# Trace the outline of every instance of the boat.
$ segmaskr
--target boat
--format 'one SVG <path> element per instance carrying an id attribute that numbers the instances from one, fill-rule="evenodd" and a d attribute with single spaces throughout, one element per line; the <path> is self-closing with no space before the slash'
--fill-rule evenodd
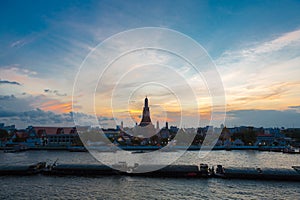
<path id="1" fill-rule="evenodd" d="M 89 176 L 108 175 L 118 175 L 119 173 L 118 171 L 113 169 L 108 166 L 104 165 L 92 164 L 60 164 L 56 165 L 56 164 L 52 166 L 49 166 L 41 172 L 45 175 L 56 175 L 60 176 L 67 175 L 85 176 Z"/>
<path id="2" fill-rule="evenodd" d="M 87 149 L 83 146 L 70 146 L 69 148 L 68 146 L 68 150 L 71 152 L 87 152 Z"/>
<path id="3" fill-rule="evenodd" d="M 226 167 L 226 168 L 221 165 L 218 165 L 216 171 L 214 175 L 216 177 L 228 179 L 245 179 L 266 180 L 275 180 L 296 181 L 300 181 L 300 167 L 296 166 L 294 166 L 290 169 L 282 168 L 262 168 L 240 167 Z"/>
<path id="4" fill-rule="evenodd" d="M 153 151 L 151 150 L 139 150 L 135 151 L 132 151 L 131 154 L 135 154 L 144 153 L 148 153 Z"/>
<path id="5" fill-rule="evenodd" d="M 102 152 L 113 153 L 117 152 L 118 148 L 119 147 L 113 146 L 88 146 L 87 148 L 88 150 L 96 153 L 98 152 Z"/>
<path id="6" fill-rule="evenodd" d="M 193 165 L 171 165 L 165 166 L 161 165 L 142 165 L 134 164 L 134 166 L 128 166 L 126 162 L 119 162 L 111 167 L 100 164 L 57 164 L 57 159 L 52 165 L 48 165 L 44 162 L 40 162 L 36 164 L 28 165 L 4 166 L 0 166 L 0 175 L 4 176 L 9 175 L 32 175 L 42 173 L 40 174 L 51 176 L 121 176 L 134 176 L 160 178 L 168 177 L 175 178 L 212 178 L 235 179 L 269 180 L 284 181 L 300 181 L 300 166 L 293 166 L 290 168 L 265 168 L 243 167 L 223 167 L 222 165 L 218 165 L 215 171 L 213 165 L 210 169 L 207 164 Z M 153 169 L 158 169 L 154 171 Z"/>
<path id="7" fill-rule="evenodd" d="M 136 164 L 132 167 L 126 165 L 122 166 L 124 171 L 124 166 L 126 171 L 125 175 L 133 176 L 154 177 L 162 178 L 162 177 L 183 178 L 208 178 L 212 176 L 211 169 L 209 169 L 207 164 L 200 164 L 200 166 L 194 165 L 170 165 L 166 166 L 160 165 L 140 165 Z M 152 169 L 158 169 L 156 170 L 152 171 L 154 170 Z"/>
<path id="8" fill-rule="evenodd" d="M 297 152 L 295 148 L 287 148 L 283 150 L 283 153 L 294 154 L 300 154 L 300 148 Z"/>
<path id="9" fill-rule="evenodd" d="M 56 161 L 54 165 L 49 166 L 41 172 L 45 175 L 55 175 L 62 176 L 66 175 L 85 176 L 120 175 L 134 176 L 151 177 L 162 177 L 185 178 L 207 178 L 211 176 L 211 172 L 206 164 L 201 164 L 200 167 L 195 165 L 171 165 L 167 166 L 151 165 L 140 165 L 136 164 L 133 166 L 128 166 L 125 162 L 121 162 L 117 164 L 113 165 L 113 168 L 105 165 L 93 164 L 62 164 L 56 165 Z M 159 169 L 154 171 L 153 169 Z"/>
<path id="10" fill-rule="evenodd" d="M 28 165 L 23 165 L 5 166 L 0 166 L 0 174 L 1 176 L 14 175 L 32 175 L 37 174 L 46 167 L 46 163 L 44 162 L 39 162 L 39 163 Z"/>
<path id="11" fill-rule="evenodd" d="M 13 153 L 20 152 L 28 150 L 28 147 L 25 145 L 15 145 L 11 147 L 7 147 L 4 149 L 4 153 Z"/>

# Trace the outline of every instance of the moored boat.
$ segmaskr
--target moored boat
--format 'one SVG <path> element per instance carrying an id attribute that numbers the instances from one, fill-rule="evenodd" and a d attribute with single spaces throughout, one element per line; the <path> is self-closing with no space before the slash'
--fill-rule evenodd
<path id="1" fill-rule="evenodd" d="M 120 174 L 115 170 L 106 165 L 90 164 L 89 165 L 85 164 L 57 164 L 59 165 L 48 166 L 50 167 L 43 169 L 42 173 L 46 175 L 69 175 L 84 176 L 88 176 L 107 175 L 115 175 Z"/>
<path id="2" fill-rule="evenodd" d="M 4 153 L 13 153 L 20 152 L 28 150 L 28 147 L 24 145 L 16 145 L 11 147 L 7 147 L 4 149 Z"/>
<path id="3" fill-rule="evenodd" d="M 38 162 L 40 163 L 29 165 L 24 165 L 6 166 L 0 166 L 0 174 L 1 176 L 12 175 L 32 175 L 37 174 L 43 169 L 46 167 L 46 163 L 44 162 Z"/>
<path id="4" fill-rule="evenodd" d="M 87 152 L 87 149 L 83 146 L 70 146 L 69 148 L 68 146 L 68 150 L 71 152 Z"/>
<path id="5" fill-rule="evenodd" d="M 240 167 L 223 167 L 222 165 L 218 165 L 215 175 L 215 177 L 217 177 L 229 179 L 246 179 L 267 180 L 274 180 L 295 181 L 300 181 L 300 167 L 295 166 L 290 169 L 280 168 L 262 168 Z"/>

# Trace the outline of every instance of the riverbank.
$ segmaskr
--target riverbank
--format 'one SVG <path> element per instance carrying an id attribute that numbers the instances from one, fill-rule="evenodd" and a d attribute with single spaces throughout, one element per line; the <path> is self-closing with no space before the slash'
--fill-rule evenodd
<path id="1" fill-rule="evenodd" d="M 115 151 L 119 150 L 134 151 L 153 151 L 160 150 L 164 152 L 182 150 L 191 151 L 210 150 L 217 151 L 224 150 L 228 151 L 235 150 L 247 150 L 268 151 L 277 152 L 292 153 L 296 154 L 298 153 L 300 154 L 299 150 L 297 151 L 287 151 L 288 148 L 285 146 L 226 146 L 228 147 L 222 146 L 214 146 L 213 148 L 209 146 L 189 146 L 191 147 L 181 146 L 162 147 L 160 146 L 92 146 L 88 147 L 89 150 L 108 151 Z M 80 146 L 70 146 L 72 147 L 64 146 L 38 146 L 34 147 L 28 147 L 21 149 L 20 149 L 13 147 L 0 147 L 0 150 L 8 151 L 12 151 L 15 150 L 16 152 L 21 151 L 30 150 L 34 151 L 35 150 L 39 151 L 40 150 L 70 151 L 79 152 L 87 151 L 88 150 L 84 147 Z"/>

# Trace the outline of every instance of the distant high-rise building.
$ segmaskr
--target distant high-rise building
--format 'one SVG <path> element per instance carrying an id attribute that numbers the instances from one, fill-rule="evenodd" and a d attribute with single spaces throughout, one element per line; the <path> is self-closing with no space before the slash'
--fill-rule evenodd
<path id="1" fill-rule="evenodd" d="M 157 121 L 156 124 L 156 129 L 159 129 L 159 121 Z"/>
<path id="2" fill-rule="evenodd" d="M 220 127 L 222 129 L 225 127 L 224 124 L 221 124 Z"/>
<path id="3" fill-rule="evenodd" d="M 148 99 L 146 96 L 144 103 L 143 113 L 141 122 L 140 122 L 139 126 L 147 126 L 151 124 L 152 125 L 150 116 L 150 112 L 148 104 Z"/>

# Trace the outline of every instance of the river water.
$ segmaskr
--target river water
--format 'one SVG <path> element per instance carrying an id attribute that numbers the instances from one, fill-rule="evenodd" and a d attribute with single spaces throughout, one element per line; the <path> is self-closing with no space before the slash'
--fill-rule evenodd
<path id="1" fill-rule="evenodd" d="M 191 179 L 157 178 L 131 177 L 122 176 L 110 177 L 76 177 L 72 176 L 64 177 L 52 177 L 37 175 L 38 176 L 18 177 L 0 177 L 0 199 L 107 199 L 294 199 L 300 199 L 300 182 L 268 181 L 240 180 L 206 179 Z M 281 168 L 289 168 L 294 165 L 300 165 L 300 154 L 286 154 L 274 152 L 244 151 L 212 151 L 203 158 L 200 158 L 197 152 L 190 151 L 185 153 L 175 164 L 193 164 L 206 163 L 210 165 L 214 165 L 221 164 L 225 166 L 264 167 Z M 17 153 L 4 153 L 0 152 L 0 161 L 1 165 L 25 164 L 31 164 L 41 161 L 54 162 L 57 158 L 59 163 L 99 163 L 87 152 L 45 151 L 28 151 Z M 175 152 L 165 152 L 166 158 L 172 157 Z M 114 153 L 106 154 L 106 156 L 114 157 Z"/>

